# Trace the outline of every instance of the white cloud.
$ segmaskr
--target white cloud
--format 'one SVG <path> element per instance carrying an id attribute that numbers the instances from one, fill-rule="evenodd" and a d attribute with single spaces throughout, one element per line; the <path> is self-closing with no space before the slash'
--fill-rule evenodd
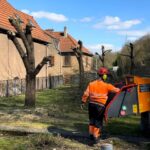
<path id="1" fill-rule="evenodd" d="M 129 36 L 131 37 L 127 37 L 127 41 L 131 41 L 130 42 L 137 40 L 137 37 L 135 37 Z"/>
<path id="2" fill-rule="evenodd" d="M 110 25 L 115 24 L 120 22 L 120 18 L 118 17 L 117 17 L 106 16 L 104 20 L 103 19 L 103 24 L 108 25 Z"/>
<path id="3" fill-rule="evenodd" d="M 115 30 L 124 29 L 128 29 L 135 25 L 137 25 L 141 23 L 141 21 L 137 19 L 130 20 L 124 21 L 120 21 L 122 20 L 118 17 L 106 16 L 102 21 L 94 25 L 93 27 L 97 29 L 104 28 L 108 29 L 109 30 Z"/>
<path id="4" fill-rule="evenodd" d="M 92 20 L 92 18 L 90 17 L 85 17 L 79 20 L 82 22 L 91 22 Z"/>
<path id="5" fill-rule="evenodd" d="M 29 10 L 25 9 L 21 10 L 21 11 L 27 14 L 31 13 L 30 12 Z"/>
<path id="6" fill-rule="evenodd" d="M 143 30 L 132 30 L 130 31 L 119 31 L 118 34 L 121 35 L 129 36 L 136 37 L 140 37 L 148 33 L 148 31 L 143 31 L 145 30 L 141 31 Z"/>
<path id="7" fill-rule="evenodd" d="M 110 50 L 110 48 L 113 52 L 116 51 L 120 50 L 120 48 L 118 48 L 111 44 L 107 43 L 99 43 L 101 44 L 90 45 L 86 45 L 86 47 L 94 53 L 96 52 L 101 53 L 101 50 L 102 44 L 105 48 L 105 50 Z"/>
<path id="8" fill-rule="evenodd" d="M 24 9 L 24 10 L 21 11 L 28 14 L 29 14 L 36 18 L 41 18 L 39 19 L 44 18 L 45 18 L 51 21 L 58 22 L 64 22 L 68 20 L 68 18 L 62 14 L 58 14 L 50 12 L 40 11 L 35 12 L 31 12 L 28 10 Z"/>
<path id="9" fill-rule="evenodd" d="M 123 31 L 119 31 L 117 34 L 121 35 L 126 36 L 126 40 L 129 41 L 127 40 L 132 41 L 134 41 L 143 36 L 150 33 L 150 30 L 146 30 L 148 29 L 144 30 L 137 30 Z"/>
<path id="10" fill-rule="evenodd" d="M 63 22 L 68 20 L 69 19 L 65 16 L 61 14 L 52 13 L 48 12 L 41 11 L 37 12 L 32 12 L 31 15 L 36 18 L 45 18 L 52 21 L 59 22 Z"/>

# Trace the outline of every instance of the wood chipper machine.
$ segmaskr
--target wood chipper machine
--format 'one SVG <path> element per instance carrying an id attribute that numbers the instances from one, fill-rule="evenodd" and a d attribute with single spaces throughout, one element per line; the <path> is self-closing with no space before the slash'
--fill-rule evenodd
<path id="1" fill-rule="evenodd" d="M 105 119 L 107 120 L 108 118 L 117 117 L 121 117 L 133 114 L 140 114 L 141 116 L 141 128 L 143 132 L 150 135 L 150 77 L 143 77 L 128 75 L 130 76 L 126 76 L 125 81 L 125 85 L 122 85 L 120 92 L 115 95 L 111 100 L 106 107 L 105 114 Z"/>

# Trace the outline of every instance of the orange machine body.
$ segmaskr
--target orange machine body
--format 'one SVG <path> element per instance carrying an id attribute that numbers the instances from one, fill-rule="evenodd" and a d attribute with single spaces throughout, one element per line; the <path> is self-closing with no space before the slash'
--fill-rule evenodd
<path id="1" fill-rule="evenodd" d="M 133 106 L 138 109 L 139 113 L 150 111 L 150 78 L 148 77 L 131 76 L 127 76 L 126 79 L 126 83 L 127 85 L 132 84 L 133 84 L 133 83 L 137 85 L 137 89 L 138 101 L 138 106 Z"/>

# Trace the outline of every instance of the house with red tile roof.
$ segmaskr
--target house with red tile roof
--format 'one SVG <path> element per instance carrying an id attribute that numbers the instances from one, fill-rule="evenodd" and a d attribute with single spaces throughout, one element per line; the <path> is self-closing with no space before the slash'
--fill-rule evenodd
<path id="1" fill-rule="evenodd" d="M 33 42 L 34 40 L 35 57 L 36 65 L 40 63 L 43 57 L 51 55 L 53 59 L 54 60 L 50 63 L 46 64 L 41 70 L 37 76 L 38 77 L 40 77 L 36 79 L 42 78 L 42 84 L 37 79 L 37 83 L 38 87 L 43 86 L 45 87 L 47 80 L 50 76 L 63 76 L 68 75 L 75 74 L 79 72 L 79 68 L 77 60 L 72 50 L 72 48 L 73 48 L 79 45 L 78 44 L 76 40 L 69 34 L 67 34 L 67 30 L 66 27 L 64 32 L 53 32 L 49 30 L 44 31 L 41 28 L 34 19 L 33 17 L 20 11 L 15 9 L 7 0 L 0 0 L 0 81 L 5 80 L 20 79 L 24 79 L 26 74 L 24 65 L 16 48 L 14 44 L 9 38 L 7 34 L 7 32 L 11 30 L 11 31 L 16 32 L 15 28 L 11 25 L 8 19 L 11 17 L 19 18 L 21 22 L 23 28 L 25 28 L 25 26 L 29 21 L 34 27 L 32 31 Z M 84 55 L 83 60 L 84 58 L 84 63 L 85 71 L 90 71 L 91 69 L 92 57 L 92 53 L 86 48 L 84 46 L 82 50 Z M 25 52 L 26 50 L 21 40 L 18 36 L 18 39 L 20 43 L 23 47 Z M 1 82 L 0 85 L 1 87 Z"/>
<path id="2" fill-rule="evenodd" d="M 53 39 L 54 43 L 56 43 L 57 51 L 59 52 L 57 52 L 60 56 L 59 60 L 57 59 L 55 59 L 56 55 L 54 57 L 54 61 L 59 62 L 60 62 L 61 66 L 60 73 L 62 73 L 65 77 L 65 75 L 69 75 L 79 73 L 79 68 L 77 60 L 75 55 L 72 49 L 78 47 L 78 41 L 69 34 L 67 32 L 67 27 L 64 27 L 64 31 L 60 32 L 56 32 L 52 30 L 49 29 L 45 30 L 45 32 L 49 37 Z M 90 72 L 92 67 L 92 58 L 93 54 L 83 45 L 82 49 L 83 55 L 83 59 L 84 69 L 86 72 Z"/>
<path id="3" fill-rule="evenodd" d="M 0 0 L 0 80 L 8 80 L 16 78 L 16 77 L 21 79 L 25 78 L 26 72 L 25 74 L 25 69 L 21 58 L 20 57 L 16 48 L 12 41 L 8 38 L 7 32 L 10 30 L 14 32 L 16 32 L 16 31 L 7 18 L 12 17 L 19 18 L 22 24 L 22 27 L 25 28 L 25 26 L 28 22 L 32 23 L 34 27 L 32 31 L 32 35 L 34 43 L 36 64 L 38 64 L 41 62 L 42 58 L 48 54 L 48 44 L 51 42 L 49 37 L 47 36 L 34 19 L 33 17 L 18 10 L 17 10 L 6 1 L 8 0 Z M 38 77 L 44 77 L 48 76 L 47 65 L 45 65 L 42 69 L 38 75 Z M 19 40 L 22 46 L 24 46 L 23 45 L 22 41 L 18 38 Z M 25 52 L 25 47 L 24 50 Z"/>

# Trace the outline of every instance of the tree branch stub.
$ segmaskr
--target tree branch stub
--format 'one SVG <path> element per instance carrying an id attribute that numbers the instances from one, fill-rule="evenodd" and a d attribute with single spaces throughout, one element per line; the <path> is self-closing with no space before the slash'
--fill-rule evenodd
<path id="1" fill-rule="evenodd" d="M 31 49 L 30 50 L 30 46 L 27 39 L 23 30 L 20 22 L 18 18 L 15 18 L 11 16 L 11 17 L 8 18 L 10 23 L 11 23 L 11 25 L 15 28 L 22 40 L 27 51 L 27 53 L 30 53 Z"/>
<path id="2" fill-rule="evenodd" d="M 47 62 L 51 60 L 51 56 L 46 56 L 48 57 L 44 57 L 42 61 L 40 61 L 42 62 L 38 64 L 34 71 L 34 74 L 37 75 L 45 64 L 47 64 Z"/>

